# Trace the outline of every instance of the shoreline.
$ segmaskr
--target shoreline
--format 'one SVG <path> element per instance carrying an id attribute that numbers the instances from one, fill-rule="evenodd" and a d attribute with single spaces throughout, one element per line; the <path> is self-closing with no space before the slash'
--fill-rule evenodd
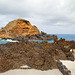
<path id="1" fill-rule="evenodd" d="M 28 41 L 22 40 L 22 42 L 11 42 L 4 44 L 0 44 L 0 72 L 5 72 L 12 69 L 16 69 L 18 68 L 19 70 L 20 66 L 27 65 L 32 68 L 39 70 L 43 70 L 41 71 L 47 70 L 45 71 L 52 69 L 58 69 L 57 62 L 59 60 L 69 60 L 74 61 L 75 58 L 74 57 L 72 52 L 70 52 L 70 49 L 75 47 L 75 41 L 65 41 L 65 39 L 62 39 L 55 41 L 52 43 L 48 43 L 47 41 L 41 42 L 33 42 L 35 41 L 30 42 Z"/>

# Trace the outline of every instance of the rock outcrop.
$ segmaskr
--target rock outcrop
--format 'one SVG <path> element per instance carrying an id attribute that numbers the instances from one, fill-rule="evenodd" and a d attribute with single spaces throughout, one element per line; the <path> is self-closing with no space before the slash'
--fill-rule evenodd
<path id="1" fill-rule="evenodd" d="M 40 32 L 36 26 L 32 26 L 30 22 L 26 20 L 22 19 L 16 19 L 18 20 L 14 20 L 10 22 L 4 27 L 3 26 L 0 30 L 0 38 L 11 38 L 23 36 L 30 35 L 34 35 L 40 33 Z"/>
<path id="2" fill-rule="evenodd" d="M 11 39 L 14 40 L 22 41 L 22 39 L 27 40 L 57 40 L 59 38 L 55 35 L 50 35 L 46 33 L 41 31 L 40 33 L 33 35 L 27 35 L 24 37 L 25 36 L 15 37 Z"/>
<path id="3" fill-rule="evenodd" d="M 41 31 L 40 33 L 39 29 L 35 26 L 32 26 L 30 22 L 24 19 L 16 19 L 18 20 L 14 20 L 10 22 L 4 27 L 3 26 L 0 30 L 0 38 L 6 38 L 4 39 L 9 38 L 19 40 L 23 39 L 27 40 L 31 39 L 40 40 L 56 40 L 57 38 L 57 36 L 53 35 L 48 35 L 48 34 Z"/>
<path id="4" fill-rule="evenodd" d="M 41 44 L 38 40 L 38 42 L 33 42 L 35 41 L 29 42 L 24 40 L 21 42 L 12 43 L 8 42 L 7 44 L 0 44 L 0 72 L 4 72 L 9 70 L 11 69 L 15 69 L 20 68 L 20 66 L 28 65 L 29 67 L 40 70 L 46 70 L 59 68 L 57 66 L 57 61 L 60 60 L 72 60 L 73 62 L 74 58 L 74 57 L 70 51 L 71 47 L 74 48 L 75 46 L 75 42 L 71 42 L 73 41 L 69 42 L 64 40 L 65 39 L 61 39 L 53 43 L 49 43 L 46 41 L 41 42 Z M 60 62 L 58 66 L 61 66 Z"/>

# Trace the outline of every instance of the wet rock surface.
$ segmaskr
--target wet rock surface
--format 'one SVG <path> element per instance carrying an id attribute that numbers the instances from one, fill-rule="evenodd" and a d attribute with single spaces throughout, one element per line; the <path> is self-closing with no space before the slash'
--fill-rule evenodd
<path id="1" fill-rule="evenodd" d="M 55 42 L 53 43 L 49 43 L 46 41 L 44 41 L 40 43 L 41 42 L 36 42 L 32 41 L 30 42 L 22 40 L 22 42 L 18 43 L 19 42 L 13 43 L 10 42 L 6 44 L 0 44 L 0 72 L 4 72 L 9 70 L 12 69 L 20 68 L 20 66 L 27 65 L 32 68 L 38 69 L 39 70 L 43 70 L 41 71 L 46 70 L 58 68 L 57 65 L 57 61 L 61 59 L 66 60 L 74 60 L 74 57 L 70 51 L 71 48 L 74 48 L 75 42 L 73 41 L 66 41 L 63 39 L 59 39 L 61 40 L 55 40 Z"/>

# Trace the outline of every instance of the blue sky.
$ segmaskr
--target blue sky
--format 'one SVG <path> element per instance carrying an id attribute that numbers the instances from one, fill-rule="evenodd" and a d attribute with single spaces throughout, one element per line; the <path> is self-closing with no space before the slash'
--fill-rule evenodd
<path id="1" fill-rule="evenodd" d="M 30 21 L 32 25 L 36 25 L 40 31 L 43 31 L 50 34 L 75 34 L 75 0 L 0 0 L 0 28 L 5 26 L 8 22 L 13 20 L 16 19 L 21 18 L 26 19 Z"/>

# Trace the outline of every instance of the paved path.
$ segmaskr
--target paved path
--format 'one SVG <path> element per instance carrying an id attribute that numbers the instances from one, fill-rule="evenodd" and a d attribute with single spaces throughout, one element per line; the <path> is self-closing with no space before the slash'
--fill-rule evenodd
<path id="1" fill-rule="evenodd" d="M 62 75 L 62 73 L 57 69 L 50 70 L 46 71 L 42 71 L 33 69 L 26 69 L 28 70 L 22 69 L 14 69 L 16 70 L 11 70 L 4 73 L 0 73 L 0 75 Z"/>
<path id="2" fill-rule="evenodd" d="M 65 60 L 61 60 L 62 63 L 70 70 L 72 75 L 75 75 L 75 61 L 71 61 Z"/>

